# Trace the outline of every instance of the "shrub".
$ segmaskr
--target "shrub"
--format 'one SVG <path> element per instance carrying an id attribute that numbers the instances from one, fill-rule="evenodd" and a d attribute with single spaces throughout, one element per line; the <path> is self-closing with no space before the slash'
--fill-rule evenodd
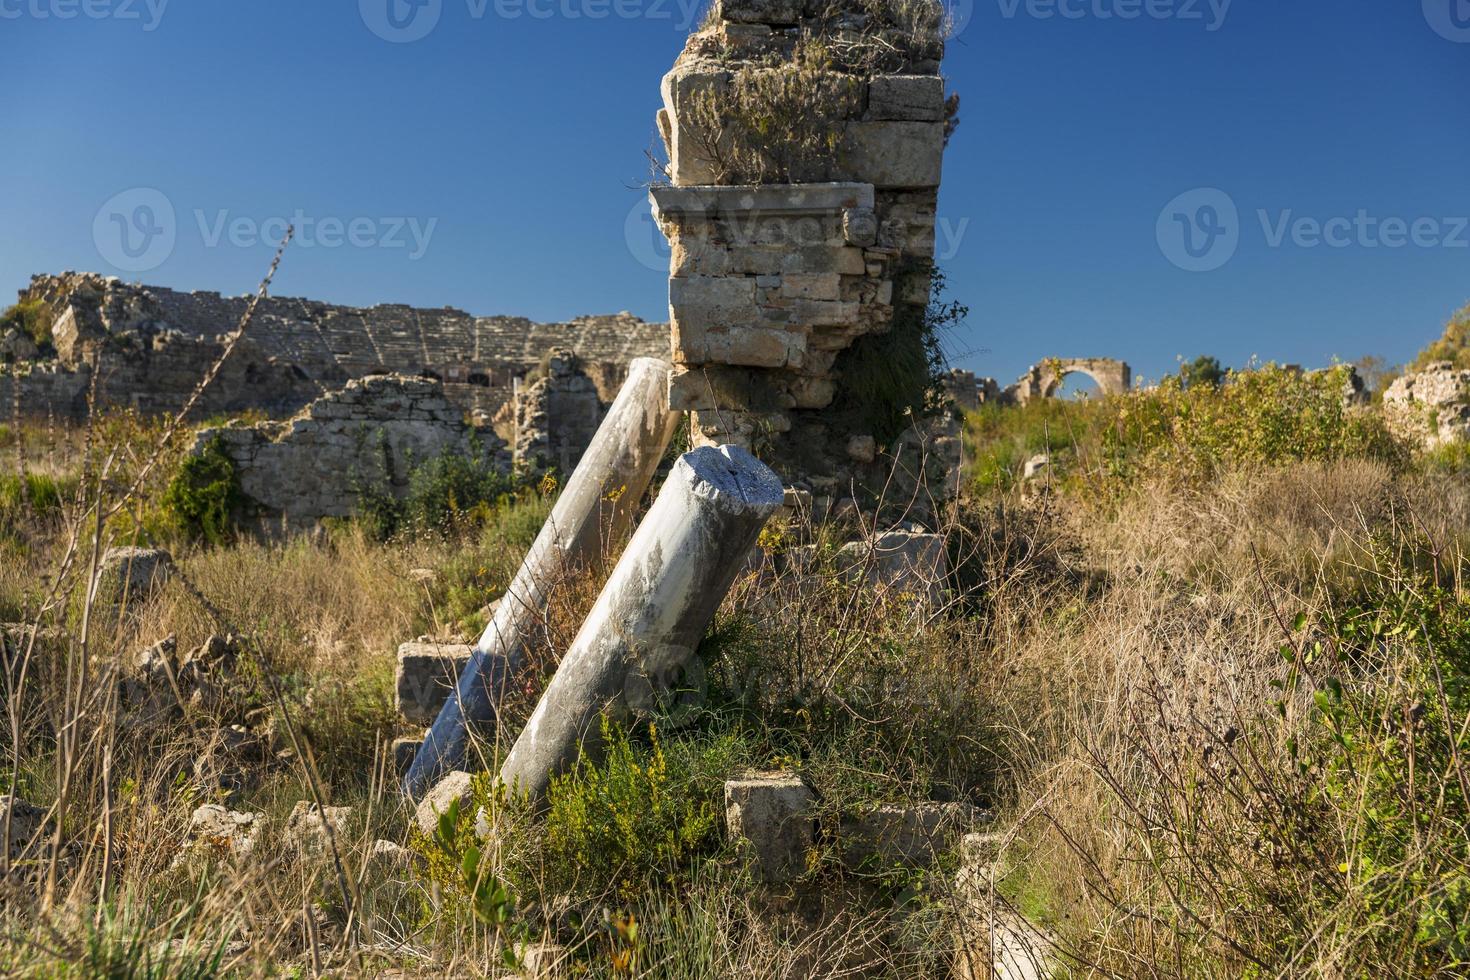
<path id="1" fill-rule="evenodd" d="M 853 431 L 872 434 L 880 446 L 889 446 L 919 420 L 934 416 L 946 402 L 939 379 L 945 363 L 942 345 L 945 333 L 963 323 L 969 312 L 966 306 L 946 299 L 947 283 L 944 274 L 931 264 L 904 274 L 930 277 L 930 302 L 926 305 L 899 306 L 891 330 L 861 337 L 837 358 L 838 391 L 831 412 L 846 418 Z"/>
<path id="2" fill-rule="evenodd" d="M 1408 450 L 1389 431 L 1381 413 L 1345 405 L 1346 365 L 1308 374 L 1270 364 L 1249 370 L 1229 373 L 1222 385 L 1187 385 L 1181 377 L 1168 377 L 1155 388 L 1073 405 L 1040 399 L 1022 407 L 986 406 L 969 418 L 974 450 L 971 478 L 980 489 L 1004 488 L 1018 480 L 1020 464 L 1033 452 L 1067 450 L 1075 457 L 1075 467 L 1063 478 L 1068 485 L 1111 494 L 1127 492 L 1141 477 L 1155 475 L 1182 481 L 1204 482 L 1235 467 L 1274 466 L 1292 462 L 1330 462 L 1345 459 L 1373 459 L 1399 467 L 1409 462 Z"/>
<path id="3" fill-rule="evenodd" d="M 515 485 L 512 478 L 495 469 L 491 462 L 476 455 L 464 456 L 448 450 L 410 470 L 407 492 L 400 498 L 389 489 L 393 476 L 388 470 L 382 485 L 358 479 L 358 518 L 378 540 L 386 540 L 400 533 L 429 533 L 448 535 L 488 524 L 496 517 L 499 508 L 508 502 Z"/>
<path id="4" fill-rule="evenodd" d="M 37 346 L 46 349 L 52 345 L 52 315 L 41 300 L 32 300 L 16 304 L 0 315 L 0 333 L 13 328 L 18 329 L 30 337 Z"/>
<path id="5" fill-rule="evenodd" d="M 1431 363 L 1441 361 L 1450 361 L 1459 369 L 1470 367 L 1470 303 L 1455 313 L 1447 324 L 1442 337 L 1424 350 L 1417 356 L 1412 366 L 1414 370 L 1421 370 Z"/>
<path id="6" fill-rule="evenodd" d="M 187 457 L 180 463 L 177 473 L 164 492 L 162 503 L 165 512 L 177 527 L 193 538 L 215 545 L 223 544 L 234 537 L 236 517 L 246 501 L 234 462 L 225 451 L 222 438 L 216 436 L 197 453 Z"/>
<path id="7" fill-rule="evenodd" d="M 720 761 L 734 752 L 729 742 L 703 743 L 682 741 L 667 753 L 655 727 L 650 724 L 648 746 L 635 745 L 626 730 L 604 719 L 602 726 L 603 760 L 597 763 L 584 756 L 572 771 L 553 780 L 548 792 L 543 857 L 549 882 L 572 893 L 612 887 L 621 901 L 629 901 L 655 886 L 671 887 L 687 877 L 692 862 L 717 848 L 719 837 L 713 802 L 728 767 Z"/>

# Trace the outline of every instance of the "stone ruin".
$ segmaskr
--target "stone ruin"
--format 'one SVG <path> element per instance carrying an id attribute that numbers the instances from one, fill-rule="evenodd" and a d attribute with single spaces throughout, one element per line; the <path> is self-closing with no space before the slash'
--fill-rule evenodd
<path id="1" fill-rule="evenodd" d="M 1383 400 L 1385 412 L 1390 424 L 1400 436 L 1431 449 L 1470 439 L 1470 370 L 1456 369 L 1451 362 L 1436 362 L 1427 366 L 1422 372 L 1406 375 L 1395 380 L 1384 393 Z"/>
<path id="2" fill-rule="evenodd" d="M 1092 379 L 1103 395 L 1119 395 L 1128 393 L 1133 387 L 1132 369 L 1126 362 L 1108 358 L 1086 358 L 1072 359 L 1052 358 L 1035 364 L 1016 382 L 1002 389 L 994 378 L 981 378 L 968 371 L 953 371 L 944 377 L 944 384 L 958 405 L 973 410 L 984 404 L 1024 405 L 1033 400 L 1055 397 L 1065 380 L 1073 374 L 1082 374 Z"/>
<path id="3" fill-rule="evenodd" d="M 413 466 L 449 452 L 506 472 L 511 468 L 511 454 L 492 429 L 469 426 L 462 408 L 449 402 L 440 383 L 403 376 L 376 376 L 348 382 L 345 387 L 317 400 L 291 419 L 202 429 L 196 436 L 194 454 L 215 443 L 233 461 L 243 491 L 264 527 L 308 528 L 324 517 L 349 517 L 357 511 L 365 487 L 400 498 L 406 494 Z"/>
<path id="4" fill-rule="evenodd" d="M 672 245 L 670 297 L 675 373 L 669 393 L 673 409 L 692 412 L 695 443 L 751 446 L 790 485 L 827 501 L 877 496 L 885 486 L 910 499 L 925 484 L 941 498 L 960 457 L 957 430 L 910 419 L 896 432 L 880 432 L 864 408 L 890 395 L 864 385 L 863 358 L 898 377 L 892 345 L 920 345 L 931 291 L 936 210 L 943 154 L 959 100 L 947 97 L 938 66 L 944 50 L 939 5 L 803 4 L 797 0 L 722 0 L 665 77 L 658 123 L 668 158 L 668 184 L 651 189 L 654 216 Z M 937 461 L 940 480 L 932 480 L 925 461 Z M 929 381 L 921 369 L 910 390 Z M 921 391 L 900 393 L 922 405 Z"/>
<path id="5" fill-rule="evenodd" d="M 565 476 L 573 471 L 596 432 L 608 408 L 593 380 L 584 372 L 574 351 L 568 348 L 556 348 L 546 355 L 544 369 L 537 372 L 495 416 L 495 431 L 513 447 L 516 472 L 534 478 L 554 469 Z"/>
<path id="6" fill-rule="evenodd" d="M 413 375 L 442 383 L 444 397 L 464 411 L 490 418 L 511 400 L 520 381 L 541 367 L 546 350 L 559 347 L 573 349 L 604 404 L 612 401 L 634 357 L 668 355 L 667 325 L 646 323 L 626 313 L 545 325 L 513 317 L 475 317 L 453 308 L 419 309 L 394 304 L 358 309 L 301 299 L 270 297 L 263 300 L 238 347 L 200 401 L 199 417 L 253 410 L 284 418 L 355 379 L 388 374 Z M 179 411 L 238 325 L 250 299 L 130 284 L 93 274 L 68 272 L 58 276 L 36 276 L 19 300 L 41 304 L 52 327 L 54 350 L 41 350 L 17 330 L 0 337 L 0 411 L 16 406 L 30 417 L 85 418 L 95 375 L 97 403 L 154 414 Z"/>

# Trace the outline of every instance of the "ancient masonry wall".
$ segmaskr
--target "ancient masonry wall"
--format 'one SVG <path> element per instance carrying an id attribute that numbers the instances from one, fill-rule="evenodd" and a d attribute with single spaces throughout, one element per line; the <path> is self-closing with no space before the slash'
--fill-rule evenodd
<path id="1" fill-rule="evenodd" d="M 255 409 L 284 416 L 355 378 L 394 373 L 443 381 L 446 397 L 462 409 L 492 417 L 510 398 L 516 381 L 541 365 L 545 352 L 557 346 L 574 350 L 606 403 L 614 397 L 632 358 L 669 355 L 668 326 L 646 323 L 626 313 L 545 325 L 513 317 L 475 317 L 456 309 L 417 309 L 396 304 L 359 309 L 299 299 L 270 297 L 261 303 L 242 343 L 200 408 L 204 414 Z M 82 417 L 95 372 L 99 404 L 132 406 L 148 413 L 177 410 L 218 355 L 224 338 L 236 328 L 250 298 L 131 285 L 87 273 L 36 277 L 20 298 L 45 302 L 54 319 L 55 359 L 0 365 L 0 405 L 8 413 L 19 395 L 23 413 Z"/>
<path id="2" fill-rule="evenodd" d="M 413 467 L 447 452 L 505 471 L 510 468 L 510 453 L 492 430 L 466 425 L 463 410 L 448 401 L 440 384 L 426 379 L 389 375 L 351 381 L 345 387 L 319 399 L 290 420 L 201 430 L 192 449 L 196 453 L 216 442 L 233 461 L 243 489 L 265 527 L 306 528 L 324 517 L 347 517 L 355 512 L 366 489 L 399 497 L 406 493 Z"/>
<path id="3" fill-rule="evenodd" d="M 888 479 L 894 471 L 919 479 L 917 457 L 933 454 L 949 469 L 959 461 L 954 432 L 915 433 L 906 446 L 878 446 L 873 434 L 834 410 L 842 380 L 842 356 L 860 339 L 921 318 L 929 300 L 938 188 L 953 105 L 938 72 L 943 49 L 937 16 L 930 22 L 887 24 L 853 4 L 830 4 L 817 13 L 791 1 L 723 0 L 708 23 L 694 35 L 663 84 L 664 107 L 659 115 L 672 185 L 652 189 L 654 216 L 671 244 L 670 304 L 676 373 L 671 385 L 671 406 L 693 412 L 697 440 L 753 447 L 790 484 L 832 500 L 887 486 L 901 495 L 911 489 Z M 764 166 L 777 154 L 765 134 L 715 126 L 739 116 L 739 99 L 794 90 L 802 92 L 789 114 L 812 120 L 791 126 L 790 141 L 801 142 L 803 127 L 825 134 L 814 151 L 776 162 L 784 182 L 737 185 L 729 174 Z M 877 51 L 880 57 L 813 67 L 811 51 Z"/>

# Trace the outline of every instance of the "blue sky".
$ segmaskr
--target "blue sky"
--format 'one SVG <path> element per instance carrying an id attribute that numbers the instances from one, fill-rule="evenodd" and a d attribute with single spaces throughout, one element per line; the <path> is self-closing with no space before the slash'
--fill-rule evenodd
<path id="1" fill-rule="evenodd" d="M 0 101 L 9 133 L 0 157 L 0 288 L 7 297 L 37 272 L 87 268 L 178 288 L 241 293 L 253 288 L 271 255 L 261 238 L 295 215 L 311 220 L 313 247 L 293 247 L 275 292 L 353 304 L 400 302 L 546 320 L 627 309 L 649 319 L 666 318 L 664 255 L 643 203 L 659 81 L 688 34 L 692 0 L 430 0 L 407 29 L 433 28 L 418 41 L 389 43 L 384 0 L 0 0 Z M 1177 356 L 1210 352 L 1235 365 L 1253 356 L 1316 365 L 1371 353 L 1402 361 L 1435 336 L 1450 313 L 1470 299 L 1470 0 L 961 0 L 962 26 L 944 66 L 962 100 L 961 124 L 948 150 L 941 202 L 940 261 L 971 318 L 948 342 L 958 365 L 1008 380 L 1044 356 L 1123 356 L 1147 377 L 1173 370 Z M 136 258 L 120 251 L 116 213 L 132 235 L 170 228 Z"/>

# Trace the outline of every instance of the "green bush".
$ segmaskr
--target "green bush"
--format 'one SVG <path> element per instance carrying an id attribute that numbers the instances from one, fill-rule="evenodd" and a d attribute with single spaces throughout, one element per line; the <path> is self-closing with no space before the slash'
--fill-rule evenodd
<path id="1" fill-rule="evenodd" d="M 880 446 L 889 446 L 918 420 L 935 415 L 945 402 L 939 378 L 945 363 L 942 344 L 945 332 L 961 324 L 968 315 L 968 308 L 945 298 L 947 287 L 944 274 L 931 265 L 906 271 L 905 275 L 930 276 L 931 293 L 928 305 L 906 304 L 898 306 L 893 327 L 887 332 L 863 336 L 838 356 L 835 369 L 840 382 L 831 412 L 843 418 L 850 430 L 873 435 Z"/>
<path id="2" fill-rule="evenodd" d="M 1461 369 L 1470 367 L 1470 304 L 1452 315 L 1441 338 L 1422 351 L 1416 358 L 1412 366 L 1414 370 L 1421 370 L 1431 363 L 1441 361 L 1448 361 Z"/>
<path id="3" fill-rule="evenodd" d="M 197 453 L 186 457 L 180 464 L 177 472 L 162 496 L 162 507 L 172 522 L 192 538 L 214 545 L 225 543 L 234 537 L 237 516 L 246 502 L 234 462 L 225 451 L 222 438 L 216 436 Z"/>
<path id="4" fill-rule="evenodd" d="M 1345 405 L 1347 365 L 1309 374 L 1269 364 L 1255 369 L 1229 373 L 1221 385 L 1187 384 L 1182 376 L 1166 378 L 1155 388 L 1077 403 L 1049 399 L 1033 401 L 1022 407 L 986 406 L 969 416 L 973 485 L 984 491 L 1017 483 L 1024 460 L 1036 452 L 1061 453 L 1069 464 L 1059 479 L 1071 486 L 1111 493 L 1131 488 L 1139 478 L 1154 475 L 1189 481 L 1208 480 L 1230 468 L 1367 458 L 1403 467 L 1410 458 L 1406 447 L 1390 433 L 1381 412 Z"/>
<path id="5" fill-rule="evenodd" d="M 714 801 L 739 749 L 729 739 L 678 741 L 666 747 L 651 725 L 648 745 L 636 745 L 625 730 L 604 720 L 602 728 L 604 755 L 599 763 L 583 757 L 573 770 L 553 780 L 548 792 L 542 857 L 549 882 L 568 892 L 585 892 L 612 885 L 620 901 L 629 901 L 657 886 L 671 887 L 686 879 L 696 859 L 710 855 L 720 844 Z"/>
<path id="6" fill-rule="evenodd" d="M 358 483 L 358 517 L 377 538 L 385 540 L 399 533 L 429 533 L 448 535 L 487 525 L 494 520 L 502 506 L 508 503 L 515 484 L 512 478 L 500 472 L 487 460 L 446 451 L 411 469 L 406 493 L 400 499 L 383 485 Z"/>
<path id="7" fill-rule="evenodd" d="M 1222 387 L 1186 388 L 1176 379 L 1166 379 L 1156 390 L 1122 400 L 1115 423 L 1105 433 L 1105 449 L 1117 474 L 1127 475 L 1135 462 L 1166 468 L 1186 476 L 1209 478 L 1225 468 L 1241 465 L 1274 465 L 1297 461 L 1326 462 L 1349 458 L 1371 458 L 1399 464 L 1407 460 L 1404 448 L 1391 436 L 1380 413 L 1353 409 L 1344 403 L 1348 366 L 1308 374 L 1269 364 L 1257 369 L 1231 373 Z"/>
<path id="8" fill-rule="evenodd" d="M 0 315 L 0 334 L 12 328 L 17 328 L 28 335 L 38 347 L 47 348 L 52 345 L 52 320 L 51 313 L 39 299 L 16 304 Z"/>

